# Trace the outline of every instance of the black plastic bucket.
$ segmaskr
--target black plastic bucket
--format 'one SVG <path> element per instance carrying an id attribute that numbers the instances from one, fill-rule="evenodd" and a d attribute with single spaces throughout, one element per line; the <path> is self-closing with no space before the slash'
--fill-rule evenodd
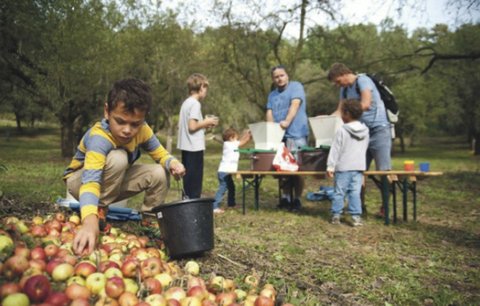
<path id="1" fill-rule="evenodd" d="M 198 198 L 196 199 L 188 199 L 160 205 L 152 209 L 156 216 L 160 226 L 161 235 L 166 247 L 169 256 L 173 258 L 177 258 L 190 256 L 194 257 L 199 255 L 214 248 L 214 237 L 213 198 Z"/>

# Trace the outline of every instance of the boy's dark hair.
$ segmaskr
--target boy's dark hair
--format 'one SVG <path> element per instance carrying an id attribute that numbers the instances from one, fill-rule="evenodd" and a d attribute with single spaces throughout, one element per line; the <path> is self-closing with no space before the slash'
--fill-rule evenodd
<path id="1" fill-rule="evenodd" d="M 238 132 L 233 128 L 227 128 L 223 133 L 223 137 L 222 135 L 223 141 L 228 141 L 234 136 L 238 136 Z"/>
<path id="2" fill-rule="evenodd" d="M 124 106 L 127 111 L 132 113 L 136 110 L 144 111 L 148 113 L 151 107 L 152 103 L 152 96 L 150 87 L 146 83 L 141 80 L 132 78 L 130 79 L 126 79 L 120 80 L 115 82 L 108 94 L 107 99 L 108 110 L 111 111 L 116 108 L 119 102 L 124 102 Z"/>
<path id="3" fill-rule="evenodd" d="M 342 113 L 346 113 L 350 115 L 350 117 L 354 120 L 358 120 L 361 116 L 363 112 L 360 101 L 353 99 L 348 99 L 342 103 L 341 109 Z"/>
<path id="4" fill-rule="evenodd" d="M 200 90 L 203 86 L 208 87 L 209 85 L 208 78 L 204 75 L 199 73 L 195 73 L 191 75 L 190 75 L 187 80 L 187 85 L 189 94 L 199 92 Z"/>
<path id="5" fill-rule="evenodd" d="M 353 73 L 347 66 L 342 63 L 334 63 L 330 68 L 327 77 L 329 81 L 333 81 L 338 77 L 347 74 Z"/>

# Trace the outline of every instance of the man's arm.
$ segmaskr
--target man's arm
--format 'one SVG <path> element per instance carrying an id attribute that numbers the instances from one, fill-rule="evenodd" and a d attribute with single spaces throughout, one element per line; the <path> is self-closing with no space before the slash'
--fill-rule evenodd
<path id="1" fill-rule="evenodd" d="M 302 102 L 301 99 L 293 99 L 291 102 L 286 118 L 280 122 L 281 127 L 285 129 L 289 126 L 295 117 Z"/>
<path id="2" fill-rule="evenodd" d="M 372 99 L 372 95 L 371 90 L 367 88 L 366 90 L 361 91 L 361 97 L 360 101 L 363 112 L 364 111 L 368 110 L 370 108 Z"/>
<path id="3" fill-rule="evenodd" d="M 273 113 L 271 109 L 267 109 L 266 114 L 266 118 L 265 118 L 267 122 L 274 122 Z"/>

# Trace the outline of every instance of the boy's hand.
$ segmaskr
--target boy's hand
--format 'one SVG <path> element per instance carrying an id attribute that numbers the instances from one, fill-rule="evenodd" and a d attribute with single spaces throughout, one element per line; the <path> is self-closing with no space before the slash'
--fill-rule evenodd
<path id="1" fill-rule="evenodd" d="M 79 230 L 75 235 L 73 242 L 73 249 L 74 253 L 81 256 L 84 255 L 88 255 L 94 251 L 99 234 L 99 221 L 98 216 L 92 214 L 89 215 L 83 220 L 81 228 Z"/>
<path id="2" fill-rule="evenodd" d="M 217 126 L 219 121 L 219 118 L 215 116 L 209 116 L 203 121 L 206 121 L 207 125 L 209 128 Z"/>
<path id="3" fill-rule="evenodd" d="M 334 177 L 334 171 L 327 171 L 327 177 L 332 178 Z"/>
<path id="4" fill-rule="evenodd" d="M 172 162 L 174 163 L 170 164 L 170 171 L 172 175 L 176 178 L 179 178 L 184 176 L 186 171 L 184 165 L 179 162 Z"/>

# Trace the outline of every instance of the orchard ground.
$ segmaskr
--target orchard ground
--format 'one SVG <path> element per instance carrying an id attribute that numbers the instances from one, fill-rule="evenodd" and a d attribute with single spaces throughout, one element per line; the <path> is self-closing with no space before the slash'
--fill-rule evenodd
<path id="1" fill-rule="evenodd" d="M 407 149 L 407 153 L 394 155 L 394 169 L 402 169 L 404 160 L 429 161 L 431 170 L 444 172 L 444 176 L 431 178 L 418 183 L 418 222 L 411 221 L 388 226 L 374 216 L 380 204 L 380 193 L 369 181 L 366 200 L 368 211 L 365 227 L 353 228 L 346 224 L 337 227 L 329 224 L 329 201 L 309 202 L 303 199 L 304 209 L 299 214 L 276 210 L 277 184 L 273 178 L 265 178 L 261 186 L 260 211 L 254 211 L 252 190 L 247 192 L 247 215 L 241 214 L 241 181 L 236 179 L 238 208 L 215 217 L 215 249 L 196 260 L 200 263 L 202 276 L 207 277 L 212 273 L 240 280 L 247 274 L 258 273 L 263 282 L 273 283 L 279 292 L 279 298 L 297 305 L 474 305 L 480 300 L 480 174 L 480 157 L 474 157 L 464 139 L 437 137 L 421 140 L 418 145 Z M 0 216 L 13 215 L 26 218 L 55 212 L 58 208 L 53 204 L 57 198 L 65 196 L 65 187 L 61 179 L 62 173 L 69 160 L 60 157 L 58 128 L 45 126 L 26 131 L 20 136 L 15 129 L 2 120 L 0 127 L 0 206 Z M 221 155 L 221 144 L 208 141 L 205 161 L 204 196 L 213 196 L 217 187 L 216 171 Z M 136 234 L 144 233 L 154 236 L 159 232 L 138 222 L 130 221 L 113 224 Z M 316 191 L 320 185 L 331 185 L 333 181 L 308 179 L 306 191 Z M 168 201 L 179 200 L 179 187 L 173 182 Z M 143 197 L 138 196 L 129 200 L 129 207 L 138 208 Z M 247 169 L 249 160 L 241 159 L 241 168 Z M 143 156 L 141 162 L 150 162 L 149 157 Z"/>

